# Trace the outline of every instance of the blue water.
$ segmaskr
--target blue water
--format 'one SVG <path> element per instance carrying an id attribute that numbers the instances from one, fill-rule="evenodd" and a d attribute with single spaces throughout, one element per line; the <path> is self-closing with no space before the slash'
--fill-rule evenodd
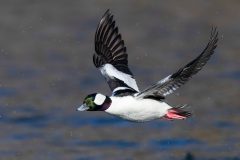
<path id="1" fill-rule="evenodd" d="M 198 149 L 207 151 L 220 152 L 225 150 L 225 148 L 209 148 L 207 143 L 196 138 L 184 137 L 168 137 L 157 139 L 149 139 L 148 141 L 144 142 L 133 140 L 126 140 L 120 135 L 131 134 L 123 131 L 129 128 L 143 127 L 147 130 L 155 129 L 159 132 L 166 130 L 172 130 L 174 126 L 171 122 L 167 122 L 155 121 L 153 122 L 136 124 L 131 122 L 125 121 L 121 119 L 107 115 L 103 117 L 89 117 L 85 115 L 81 117 L 82 114 L 74 114 L 69 116 L 59 117 L 60 113 L 55 113 L 51 112 L 48 114 L 39 114 L 39 110 L 32 106 L 23 106 L 15 112 L 21 112 L 22 116 L 14 117 L 16 116 L 5 116 L 1 117 L 0 122 L 1 125 L 12 125 L 17 129 L 3 138 L 6 140 L 1 142 L 1 144 L 7 143 L 7 141 L 14 142 L 27 142 L 42 139 L 42 140 L 46 139 L 48 143 L 47 144 L 51 146 L 65 146 L 77 148 L 91 148 L 95 150 L 98 148 L 105 150 L 140 150 L 145 148 L 154 152 L 170 152 L 173 150 L 185 150 L 186 156 L 178 159 L 189 160 L 208 159 L 206 158 L 195 158 L 194 153 L 190 153 L 191 149 L 198 150 Z M 82 137 L 64 140 L 64 133 L 59 132 L 56 130 L 49 135 L 44 134 L 44 131 L 50 126 L 59 125 L 60 123 L 62 127 L 66 126 L 72 128 L 70 132 L 74 132 L 74 128 L 79 129 L 87 127 L 92 127 L 91 132 L 98 132 L 98 129 L 105 128 L 117 127 L 121 133 L 120 134 L 117 139 L 108 139 L 107 137 L 94 140 L 81 139 Z M 231 129 L 238 127 L 234 122 L 220 121 L 213 124 L 216 128 Z M 104 159 L 104 156 L 85 155 L 75 159 Z M 3 157 L 7 157 L 13 154 L 13 152 L 1 151 L 0 154 Z M 222 160 L 238 160 L 238 157 L 223 157 Z M 234 142 L 230 139 L 228 141 L 229 145 Z M 53 151 L 52 157 L 57 157 Z M 23 130 L 17 130 L 22 127 L 26 129 Z M 35 128 L 40 132 L 34 132 Z M 51 157 L 49 153 L 47 157 Z M 107 133 L 111 135 L 111 132 Z M 215 160 L 213 157 L 211 160 Z"/>

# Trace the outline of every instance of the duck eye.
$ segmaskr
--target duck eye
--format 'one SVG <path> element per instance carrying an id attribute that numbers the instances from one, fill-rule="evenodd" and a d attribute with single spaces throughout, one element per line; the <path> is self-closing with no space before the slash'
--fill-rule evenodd
<path id="1" fill-rule="evenodd" d="M 93 108 L 95 106 L 92 98 L 87 98 L 85 101 L 86 105 L 91 108 Z"/>

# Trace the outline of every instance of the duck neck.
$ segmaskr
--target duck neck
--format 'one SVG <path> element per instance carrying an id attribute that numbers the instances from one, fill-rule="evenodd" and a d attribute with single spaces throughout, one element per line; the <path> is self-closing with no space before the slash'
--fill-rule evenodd
<path id="1" fill-rule="evenodd" d="M 106 98 L 100 109 L 100 111 L 104 111 L 108 109 L 110 106 L 112 102 L 111 98 L 107 96 L 106 97 Z"/>

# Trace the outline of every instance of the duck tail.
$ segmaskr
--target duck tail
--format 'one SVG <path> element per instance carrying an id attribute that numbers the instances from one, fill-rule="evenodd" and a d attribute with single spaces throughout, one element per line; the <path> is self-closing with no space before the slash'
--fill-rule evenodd
<path id="1" fill-rule="evenodd" d="M 166 114 L 164 118 L 165 118 L 168 120 L 180 119 L 179 120 L 185 119 L 191 116 L 192 115 L 191 112 L 183 110 L 183 108 L 187 105 L 185 105 L 178 107 L 169 109 Z"/>

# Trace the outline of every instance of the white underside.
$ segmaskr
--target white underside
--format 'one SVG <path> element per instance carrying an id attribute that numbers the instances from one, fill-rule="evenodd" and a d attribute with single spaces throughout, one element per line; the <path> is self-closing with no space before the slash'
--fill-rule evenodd
<path id="1" fill-rule="evenodd" d="M 136 121 L 141 122 L 148 121 L 161 118 L 162 117 L 167 113 L 168 109 L 173 108 L 166 103 L 150 99 L 135 99 L 135 98 L 131 96 L 127 96 L 125 97 L 110 97 L 112 101 L 111 105 L 106 111 L 107 113 L 132 121 Z"/>

